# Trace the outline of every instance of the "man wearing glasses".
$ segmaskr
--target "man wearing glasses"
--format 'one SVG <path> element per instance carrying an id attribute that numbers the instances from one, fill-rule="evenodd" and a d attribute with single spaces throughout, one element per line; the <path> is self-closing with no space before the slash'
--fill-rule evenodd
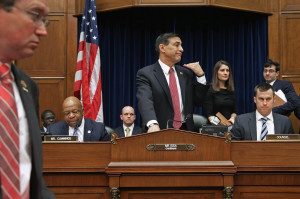
<path id="1" fill-rule="evenodd" d="M 17 199 L 28 199 L 55 198 L 54 194 L 47 188 L 42 177 L 43 160 L 42 155 L 42 147 L 40 137 L 38 101 L 38 86 L 34 81 L 19 68 L 12 63 L 13 60 L 18 60 L 32 56 L 40 41 L 40 37 L 47 35 L 46 27 L 49 23 L 44 18 L 48 13 L 49 10 L 45 0 L 0 0 L 0 177 L 1 175 L 0 183 L 1 187 L 0 192 L 0 199 L 12 198 Z"/>
<path id="2" fill-rule="evenodd" d="M 279 75 L 280 67 L 279 63 L 276 62 L 271 59 L 268 59 L 266 63 L 264 65 L 263 75 L 266 82 L 273 86 L 275 91 L 276 95 L 280 96 L 286 103 L 282 105 L 274 107 L 272 111 L 275 113 L 279 113 L 280 114 L 289 116 L 297 107 L 300 107 L 300 101 L 297 95 L 291 82 L 282 80 L 278 80 L 277 78 Z"/>

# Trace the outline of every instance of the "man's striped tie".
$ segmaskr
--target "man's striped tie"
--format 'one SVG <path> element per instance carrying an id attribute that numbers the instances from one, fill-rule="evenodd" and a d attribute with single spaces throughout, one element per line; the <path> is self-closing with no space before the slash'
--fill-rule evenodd
<path id="1" fill-rule="evenodd" d="M 2 198 L 5 199 L 11 198 L 16 199 L 20 199 L 20 182 L 19 159 L 19 122 L 15 100 L 13 90 L 12 82 L 12 78 L 10 72 L 9 67 L 4 64 L 0 66 L 0 124 L 0 163 L 1 167 L 0 171 L 1 175 L 1 180 Z"/>
<path id="2" fill-rule="evenodd" d="M 264 140 L 266 140 L 266 136 L 268 133 L 268 131 L 266 123 L 268 119 L 267 117 L 263 117 L 262 119 L 261 117 L 262 125 L 261 138 L 262 142 Z"/>

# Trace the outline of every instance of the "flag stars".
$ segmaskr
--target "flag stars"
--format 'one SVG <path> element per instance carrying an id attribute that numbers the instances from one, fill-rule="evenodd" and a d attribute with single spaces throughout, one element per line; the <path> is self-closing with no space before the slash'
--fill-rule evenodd
<path id="1" fill-rule="evenodd" d="M 92 30 L 94 29 L 90 29 L 90 32 L 94 31 Z"/>
<path id="2" fill-rule="evenodd" d="M 91 22 L 87 22 L 86 25 L 88 26 L 90 23 Z"/>
<path id="3" fill-rule="evenodd" d="M 86 17 L 84 16 L 82 18 L 84 21 Z"/>
<path id="4" fill-rule="evenodd" d="M 92 13 L 92 10 L 91 9 L 87 12 Z"/>
<path id="5" fill-rule="evenodd" d="M 93 36 L 93 39 L 96 40 L 98 38 L 95 36 Z"/>
<path id="6" fill-rule="evenodd" d="M 92 19 L 93 20 L 95 20 L 97 18 L 93 16 Z"/>

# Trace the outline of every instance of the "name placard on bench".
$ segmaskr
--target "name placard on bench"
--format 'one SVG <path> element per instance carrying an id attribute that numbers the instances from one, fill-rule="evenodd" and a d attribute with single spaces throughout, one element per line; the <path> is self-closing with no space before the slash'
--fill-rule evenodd
<path id="1" fill-rule="evenodd" d="M 267 135 L 266 138 L 267 141 L 300 141 L 300 134 L 270 134 L 272 135 Z"/>
<path id="2" fill-rule="evenodd" d="M 44 142 L 78 142 L 78 136 L 66 136 L 60 135 L 62 136 L 58 135 L 46 135 L 48 136 L 44 136 Z"/>

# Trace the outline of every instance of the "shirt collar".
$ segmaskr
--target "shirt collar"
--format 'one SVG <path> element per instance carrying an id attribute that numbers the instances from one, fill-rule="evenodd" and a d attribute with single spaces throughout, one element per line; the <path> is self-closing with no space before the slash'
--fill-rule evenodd
<path id="1" fill-rule="evenodd" d="M 272 85 L 270 86 L 274 86 L 273 85 L 277 79 L 276 79 L 268 84 Z"/>
<path id="2" fill-rule="evenodd" d="M 132 125 L 128 127 L 123 124 L 123 129 L 126 130 L 124 129 L 128 128 L 132 131 L 134 127 L 134 122 Z"/>
<path id="3" fill-rule="evenodd" d="M 170 75 L 169 74 L 170 67 L 169 66 L 165 64 L 159 59 L 158 61 L 162 69 L 164 74 L 166 75 Z M 173 65 L 172 67 L 174 70 L 175 72 L 175 68 Z"/>
<path id="4" fill-rule="evenodd" d="M 261 121 L 261 118 L 265 117 L 263 116 L 256 110 L 256 121 Z M 271 113 L 267 116 L 265 116 L 269 119 L 267 120 L 273 121 L 273 115 L 271 110 Z"/>

